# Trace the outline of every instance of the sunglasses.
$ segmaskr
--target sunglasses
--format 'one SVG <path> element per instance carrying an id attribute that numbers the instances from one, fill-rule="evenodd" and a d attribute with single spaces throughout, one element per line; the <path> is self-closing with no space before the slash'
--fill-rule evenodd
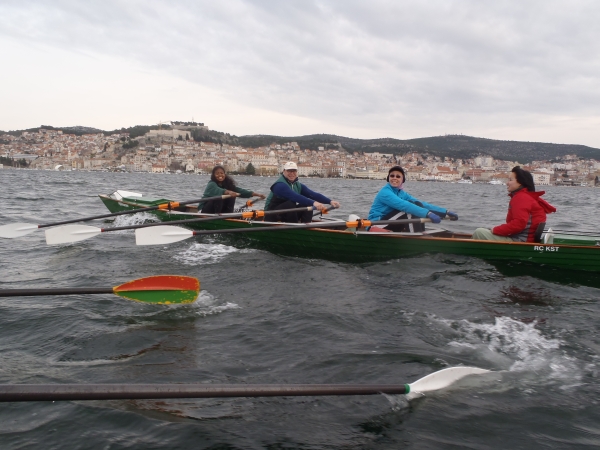
<path id="1" fill-rule="evenodd" d="M 403 178 L 402 175 L 397 175 L 391 174 L 390 173 L 389 178 Z"/>

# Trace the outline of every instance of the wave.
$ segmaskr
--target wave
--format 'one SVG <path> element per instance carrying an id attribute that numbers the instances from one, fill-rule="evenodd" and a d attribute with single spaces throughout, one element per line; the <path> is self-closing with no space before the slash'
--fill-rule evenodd
<path id="1" fill-rule="evenodd" d="M 584 363 L 568 355 L 564 349 L 567 344 L 560 339 L 548 337 L 536 328 L 537 322 L 529 323 L 524 323 L 508 317 L 498 317 L 493 324 L 485 323 L 474 323 L 467 320 L 455 321 L 441 319 L 440 322 L 452 328 L 457 334 L 456 338 L 448 342 L 449 346 L 459 353 L 465 350 L 469 352 L 475 351 L 478 356 L 489 361 L 494 365 L 512 372 L 534 372 L 540 377 L 557 380 L 570 381 L 578 381 L 583 377 Z"/>
<path id="2" fill-rule="evenodd" d="M 248 253 L 253 252 L 253 250 L 247 249 L 241 249 L 217 243 L 193 243 L 188 249 L 173 256 L 174 259 L 186 265 L 194 266 L 199 265 L 212 264 L 222 260 L 232 253 Z"/>

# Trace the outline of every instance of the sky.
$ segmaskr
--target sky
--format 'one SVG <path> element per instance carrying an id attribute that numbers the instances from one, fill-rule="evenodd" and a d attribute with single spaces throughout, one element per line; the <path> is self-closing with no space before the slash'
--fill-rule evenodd
<path id="1" fill-rule="evenodd" d="M 579 144 L 600 147 L 600 0 L 505 0 L 356 0 L 317 1 L 313 0 L 88 0 L 0 0 L 0 131 L 41 126 L 89 126 L 105 130 L 177 120 L 202 122 L 212 129 L 238 135 L 265 134 L 288 136 L 323 133 L 359 138 L 415 138 L 455 133 L 493 139 Z"/>

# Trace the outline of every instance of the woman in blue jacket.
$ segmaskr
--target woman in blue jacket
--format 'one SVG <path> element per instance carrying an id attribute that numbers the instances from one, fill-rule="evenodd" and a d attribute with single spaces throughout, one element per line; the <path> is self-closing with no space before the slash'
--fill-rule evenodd
<path id="1" fill-rule="evenodd" d="M 405 173 L 402 167 L 398 166 L 394 166 L 388 171 L 388 175 L 386 179 L 388 182 L 377 194 L 371 207 L 368 218 L 370 220 L 397 220 L 415 218 L 428 218 L 434 223 L 439 223 L 446 215 L 451 220 L 458 220 L 457 214 L 435 205 L 420 201 L 404 191 L 403 186 L 405 179 Z M 388 231 L 403 232 L 419 232 L 424 230 L 424 224 L 392 224 L 375 227 L 371 227 L 370 231 L 379 231 L 383 228 Z"/>

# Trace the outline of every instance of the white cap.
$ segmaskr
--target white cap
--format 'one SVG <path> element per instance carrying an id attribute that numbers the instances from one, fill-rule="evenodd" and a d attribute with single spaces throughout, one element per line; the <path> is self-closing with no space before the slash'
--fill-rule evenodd
<path id="1" fill-rule="evenodd" d="M 298 170 L 297 164 L 295 162 L 289 161 L 291 162 L 286 162 L 283 167 L 283 170 Z"/>

